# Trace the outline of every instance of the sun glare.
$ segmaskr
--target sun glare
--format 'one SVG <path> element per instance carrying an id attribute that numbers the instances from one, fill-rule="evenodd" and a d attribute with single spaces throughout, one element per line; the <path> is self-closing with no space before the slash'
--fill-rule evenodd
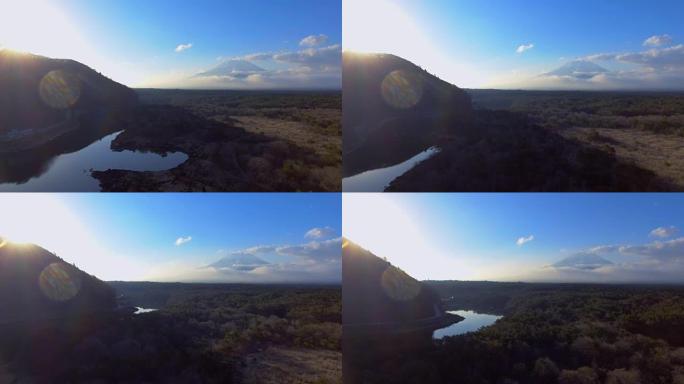
<path id="1" fill-rule="evenodd" d="M 0 46 L 14 50 L 26 52 L 58 58 L 68 58 L 81 57 L 88 49 L 84 40 L 73 24 L 61 11 L 48 1 L 42 0 L 23 0 L 19 1 L 5 2 L 0 8 Z"/>
<path id="2" fill-rule="evenodd" d="M 420 33 L 416 27 L 414 21 L 397 5 L 385 0 L 368 1 L 364 0 L 344 0 L 343 5 L 343 42 L 345 50 L 360 52 L 378 52 L 400 54 L 404 46 L 413 42 L 419 37 Z"/>
<path id="3" fill-rule="evenodd" d="M 39 243 L 51 240 L 54 234 L 69 229 L 63 225 L 71 223 L 58 222 L 57 217 L 64 217 L 63 210 L 58 201 L 47 195 L 32 195 L 22 196 L 18 194 L 9 194 L 0 200 L 0 236 L 13 243 Z"/>
<path id="4" fill-rule="evenodd" d="M 462 36 L 453 36 L 451 46 L 443 47 L 438 45 L 438 39 L 431 36 L 426 26 L 406 9 L 389 0 L 344 0 L 343 5 L 343 45 L 345 50 L 366 53 L 387 53 L 396 55 L 412 62 L 422 67 L 444 79 L 459 86 L 475 87 L 483 83 L 486 78 L 479 69 L 469 64 L 468 59 L 463 53 L 455 49 Z"/>
<path id="5" fill-rule="evenodd" d="M 417 222 L 416 217 L 421 213 L 408 211 L 406 207 L 392 195 L 357 193 L 343 195 L 343 236 L 351 241 L 381 257 L 385 257 L 394 265 L 404 270 L 410 275 L 418 279 L 439 278 L 453 278 L 470 276 L 473 272 L 458 259 L 447 256 L 431 243 L 429 238 Z"/>
<path id="6" fill-rule="evenodd" d="M 6 194 L 0 201 L 0 238 L 13 243 L 35 244 L 55 253 L 69 263 L 74 263 L 80 268 L 100 278 L 109 280 L 139 278 L 148 272 L 148 266 L 130 257 L 125 257 L 105 248 L 98 240 L 89 226 L 60 198 L 47 194 Z"/>
<path id="7" fill-rule="evenodd" d="M 142 75 L 139 68 L 132 69 L 130 66 L 104 56 L 84 37 L 88 35 L 83 33 L 78 28 L 77 20 L 48 0 L 4 1 L 0 7 L 0 49 L 9 49 L 14 51 L 30 53 L 53 58 L 70 59 L 78 61 L 95 69 L 116 81 L 126 84 L 133 84 L 139 81 Z"/>

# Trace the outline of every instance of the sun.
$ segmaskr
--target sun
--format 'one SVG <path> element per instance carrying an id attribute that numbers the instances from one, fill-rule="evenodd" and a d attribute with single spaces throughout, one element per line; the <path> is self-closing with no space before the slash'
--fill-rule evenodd
<path id="1" fill-rule="evenodd" d="M 476 87 L 483 83 L 486 77 L 476 66 L 469 62 L 465 56 L 455 48 L 463 37 L 459 36 L 450 37 L 451 44 L 445 45 L 442 36 L 426 21 L 421 19 L 418 13 L 412 11 L 407 4 L 415 6 L 421 2 L 408 2 L 400 4 L 391 0 L 343 0 L 343 46 L 345 51 L 368 53 L 386 53 L 398 56 L 422 67 L 445 80 L 463 87 Z"/>
<path id="2" fill-rule="evenodd" d="M 343 5 L 343 44 L 345 50 L 360 52 L 371 52 L 400 54 L 402 47 L 414 41 L 419 33 L 414 21 L 406 12 L 397 5 L 387 0 L 344 0 Z"/>
<path id="3" fill-rule="evenodd" d="M 412 212 L 404 205 L 402 197 L 386 196 L 378 194 L 355 193 L 343 196 L 343 236 L 359 245 L 381 257 L 385 257 L 396 266 L 406 270 L 409 274 L 421 277 L 427 275 L 425 257 L 433 257 L 436 252 L 427 241 L 425 234 L 414 218 Z"/>
<path id="4" fill-rule="evenodd" d="M 56 194 L 6 193 L 0 200 L 0 243 L 4 241 L 17 245 L 35 244 L 57 254 L 68 263 L 74 263 L 80 268 L 102 279 L 109 280 L 133 280 L 142 278 L 151 269 L 148 265 L 131 256 L 120 255 L 114 250 L 108 248 L 99 240 L 94 227 L 82 218 L 82 205 L 75 203 L 84 199 L 68 194 Z M 106 219 L 102 218 L 98 226 L 103 227 Z"/>
<path id="5" fill-rule="evenodd" d="M 59 8 L 55 7 L 54 3 L 44 0 L 22 0 L 20 1 L 7 1 L 0 5 L 0 47 L 9 49 L 57 58 L 70 58 L 81 57 L 90 50 L 84 39 L 75 26 Z"/>

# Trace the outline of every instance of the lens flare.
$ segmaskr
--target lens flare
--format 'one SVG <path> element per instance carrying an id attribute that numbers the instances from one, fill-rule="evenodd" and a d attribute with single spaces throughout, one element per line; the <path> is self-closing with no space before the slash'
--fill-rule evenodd
<path id="1" fill-rule="evenodd" d="M 45 296 L 51 300 L 59 302 L 65 302 L 70 300 L 76 296 L 80 290 L 81 286 L 81 282 L 77 275 L 73 272 L 73 269 L 64 263 L 52 263 L 43 269 L 39 277 L 39 285 L 42 292 Z"/>
<path id="2" fill-rule="evenodd" d="M 381 93 L 383 98 L 387 104 L 395 108 L 402 109 L 408 109 L 413 107 L 419 103 L 423 95 L 423 84 L 422 77 L 418 74 L 402 70 L 396 70 L 389 73 L 383 80 L 381 86 Z"/>
<path id="3" fill-rule="evenodd" d="M 3 239 L 5 238 L 0 237 L 0 248 L 2 248 L 7 244 L 7 240 Z"/>
<path id="4" fill-rule="evenodd" d="M 74 106 L 80 97 L 81 91 L 81 86 L 80 79 L 74 75 L 61 70 L 53 70 L 42 78 L 39 85 L 39 91 L 41 99 L 49 106 L 56 109 L 66 109 Z"/>
<path id="5" fill-rule="evenodd" d="M 381 285 L 385 293 L 392 299 L 396 301 L 406 301 L 411 300 L 418 296 L 421 290 L 421 286 L 419 282 L 411 277 L 400 269 L 390 265 L 386 268 L 381 277 Z"/>

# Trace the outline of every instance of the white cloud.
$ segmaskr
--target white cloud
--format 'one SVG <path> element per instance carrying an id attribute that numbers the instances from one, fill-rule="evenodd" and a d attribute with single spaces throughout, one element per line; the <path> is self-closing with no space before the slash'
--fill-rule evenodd
<path id="1" fill-rule="evenodd" d="M 175 50 L 176 53 L 180 53 L 189 49 L 193 47 L 193 44 L 191 43 L 187 43 L 189 44 L 181 44 L 176 47 Z"/>
<path id="2" fill-rule="evenodd" d="M 531 271 L 525 279 L 532 281 L 602 282 L 640 282 L 659 283 L 684 282 L 684 237 L 663 241 L 657 241 L 640 245 L 621 245 L 599 246 L 580 251 L 553 264 Z M 610 256 L 613 260 L 609 260 L 600 255 Z"/>
<path id="3" fill-rule="evenodd" d="M 517 50 L 516 48 L 516 53 L 521 54 L 525 52 L 534 48 L 534 44 L 530 43 L 531 44 L 525 44 L 518 46 Z"/>
<path id="4" fill-rule="evenodd" d="M 328 36 L 323 34 L 318 34 L 320 35 L 310 35 L 302 39 L 299 44 L 300 46 L 313 47 L 318 46 L 324 44 L 328 41 Z"/>
<path id="5" fill-rule="evenodd" d="M 335 260 L 341 258 L 341 238 L 336 238 L 323 241 L 314 241 L 304 244 L 292 246 L 282 246 L 277 248 L 276 252 L 281 255 L 291 256 L 303 261 L 310 262 L 314 262 L 326 260 Z"/>
<path id="6" fill-rule="evenodd" d="M 674 46 L 665 48 L 655 48 L 639 52 L 615 53 L 603 53 L 577 58 L 575 62 L 600 62 L 609 66 L 605 72 L 595 72 L 588 75 L 584 73 L 579 76 L 551 76 L 555 71 L 538 75 L 531 74 L 500 80 L 501 83 L 492 85 L 497 87 L 511 89 L 534 89 L 553 90 L 557 89 L 580 90 L 684 90 L 684 44 Z"/>
<path id="7" fill-rule="evenodd" d="M 304 244 L 275 246 L 271 245 L 261 245 L 230 252 L 224 257 L 214 263 L 199 269 L 207 271 L 204 280 L 230 281 L 237 282 L 339 282 L 341 278 L 341 238 L 337 238 L 321 241 L 313 241 Z"/>
<path id="8" fill-rule="evenodd" d="M 341 62 L 341 45 L 337 44 L 318 48 L 310 48 L 294 52 L 279 53 L 272 56 L 274 60 L 286 63 L 290 63 L 312 68 L 339 67 Z"/>
<path id="9" fill-rule="evenodd" d="M 180 246 L 189 242 L 193 239 L 192 238 L 191 236 L 186 236 L 188 237 L 180 237 L 176 239 L 175 244 L 176 246 Z"/>
<path id="10" fill-rule="evenodd" d="M 656 47 L 669 44 L 672 42 L 672 37 L 669 35 L 666 34 L 662 35 L 655 35 L 650 37 L 644 41 L 643 45 L 645 46 L 649 46 Z"/>
<path id="11" fill-rule="evenodd" d="M 334 235 L 334 229 L 330 227 L 321 227 L 323 228 L 316 227 L 318 228 L 313 228 L 306 232 L 305 237 L 307 238 L 316 239 L 320 239 L 329 237 Z"/>
<path id="12" fill-rule="evenodd" d="M 677 228 L 673 226 L 668 226 L 670 227 L 659 227 L 654 229 L 650 232 L 650 236 L 652 237 L 656 237 L 663 238 L 670 237 L 677 233 L 678 229 Z"/>
<path id="13" fill-rule="evenodd" d="M 648 244 L 633 246 L 624 246 L 619 249 L 621 254 L 628 255 L 638 256 L 660 263 L 676 260 L 684 261 L 684 237 L 678 238 L 666 241 L 655 241 Z"/>
<path id="14" fill-rule="evenodd" d="M 533 235 L 530 235 L 526 237 L 520 237 L 516 240 L 516 244 L 517 246 L 521 246 L 535 239 Z"/>
<path id="15" fill-rule="evenodd" d="M 229 58 L 213 68 L 195 75 L 189 81 L 193 83 L 185 86 L 191 88 L 276 89 L 292 89 L 341 88 L 341 45 L 336 44 L 323 47 L 309 48 L 298 51 L 290 51 L 274 53 L 255 53 L 239 57 Z M 261 66 L 257 66 L 252 62 L 259 62 Z"/>
<path id="16" fill-rule="evenodd" d="M 680 44 L 675 46 L 664 48 L 655 48 L 639 52 L 617 53 L 607 53 L 591 55 L 585 58 L 588 60 L 601 61 L 614 61 L 629 64 L 641 65 L 647 68 L 665 70 L 669 70 L 684 69 L 684 45 Z"/>

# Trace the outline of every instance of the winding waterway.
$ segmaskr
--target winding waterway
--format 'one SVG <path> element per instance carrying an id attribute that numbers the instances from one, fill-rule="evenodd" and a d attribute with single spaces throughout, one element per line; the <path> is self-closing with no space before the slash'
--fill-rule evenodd
<path id="1" fill-rule="evenodd" d="M 477 331 L 484 327 L 491 325 L 503 316 L 487 314 L 482 314 L 472 311 L 458 310 L 460 311 L 446 311 L 449 313 L 458 315 L 464 317 L 464 320 L 441 329 L 434 331 L 433 336 L 434 339 L 440 339 L 447 336 L 453 336 Z"/>
<path id="2" fill-rule="evenodd" d="M 371 170 L 352 176 L 344 178 L 342 182 L 343 192 L 383 192 L 393 180 L 407 172 L 421 162 L 431 157 L 439 151 L 436 147 L 432 147 L 399 164 L 383 168 Z"/>
<path id="3" fill-rule="evenodd" d="M 137 310 L 133 313 L 136 315 L 153 312 L 157 311 L 157 309 L 147 308 L 139 307 L 135 307 L 136 309 Z"/>
<path id="4" fill-rule="evenodd" d="M 188 156 L 180 152 L 169 153 L 163 156 L 155 153 L 148 153 L 136 151 L 122 151 L 118 152 L 111 149 L 111 142 L 122 132 L 116 132 L 98 139 L 74 151 L 53 156 L 44 156 L 39 150 L 35 153 L 0 158 L 0 192 L 93 192 L 100 191 L 99 182 L 91 176 L 91 171 L 98 170 L 118 169 L 136 171 L 160 171 L 174 168 L 187 160 Z"/>

